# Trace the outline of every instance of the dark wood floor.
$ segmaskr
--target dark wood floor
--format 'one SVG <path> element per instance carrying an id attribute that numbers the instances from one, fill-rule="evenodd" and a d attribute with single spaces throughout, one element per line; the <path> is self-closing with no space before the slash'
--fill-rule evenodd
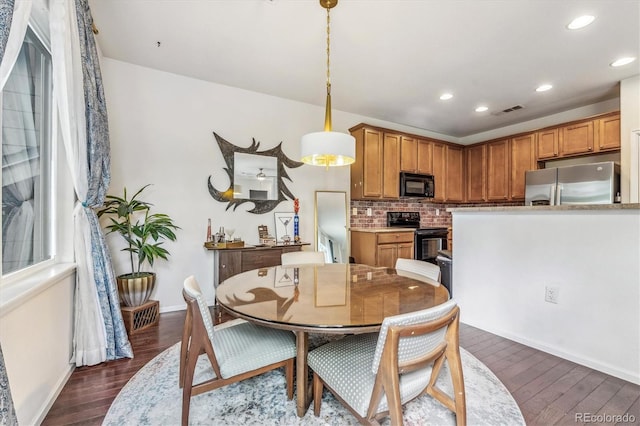
<path id="1" fill-rule="evenodd" d="M 625 381 L 508 340 L 466 325 L 461 325 L 460 344 L 490 368 L 509 390 L 520 407 L 528 425 L 569 425 L 598 423 L 603 424 L 640 424 L 640 386 Z M 180 340 L 185 312 L 161 313 L 159 325 L 133 335 L 130 339 L 134 349 L 135 358 L 115 361 L 91 367 L 76 368 L 43 422 L 44 425 L 100 425 L 113 400 L 120 390 L 139 369 L 159 353 Z M 617 421 L 594 422 L 580 415 L 634 416 L 635 421 Z M 219 321 L 226 321 L 230 317 L 222 317 Z"/>

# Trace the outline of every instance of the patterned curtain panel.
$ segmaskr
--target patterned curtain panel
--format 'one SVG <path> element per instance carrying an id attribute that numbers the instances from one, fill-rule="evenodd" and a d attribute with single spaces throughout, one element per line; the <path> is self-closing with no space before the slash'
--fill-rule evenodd
<path id="1" fill-rule="evenodd" d="M 116 281 L 108 248 L 97 217 L 93 209 L 101 207 L 110 183 L 110 151 L 107 112 L 97 50 L 92 29 L 93 21 L 87 0 L 76 0 L 76 12 L 82 68 L 85 105 L 88 174 L 87 179 L 88 185 L 86 198 L 83 204 L 90 225 L 91 237 L 91 248 L 93 264 L 93 275 L 106 332 L 106 361 L 126 357 L 134 357 L 128 338 L 121 313 Z"/>
<path id="2" fill-rule="evenodd" d="M 87 0 L 50 0 L 51 22 L 51 39 L 54 91 L 58 107 L 60 127 L 76 194 L 79 201 L 74 210 L 74 251 L 77 265 L 76 280 L 73 360 L 77 366 L 92 365 L 124 357 L 134 357 L 127 335 L 119 306 L 116 282 L 108 250 L 94 209 L 102 205 L 110 180 L 110 151 L 106 108 L 95 40 L 92 31 L 92 20 Z"/>
<path id="3" fill-rule="evenodd" d="M 17 418 L 10 389 L 9 382 L 1 346 L 0 347 L 0 425 L 18 425 Z M 13 18 L 14 6 L 14 0 L 0 0 L 0 62 L 5 62 L 3 68 L 11 68 L 14 64 L 8 65 L 6 63 L 9 59 L 5 57 L 5 52 L 9 38 L 10 29 Z M 0 89 L 3 87 L 0 84 Z M 10 59 L 15 60 L 15 58 Z"/>

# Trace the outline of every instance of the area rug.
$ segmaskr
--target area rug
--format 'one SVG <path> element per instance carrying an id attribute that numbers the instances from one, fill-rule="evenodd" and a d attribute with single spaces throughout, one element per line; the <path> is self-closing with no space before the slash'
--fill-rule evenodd
<path id="1" fill-rule="evenodd" d="M 315 417 L 311 406 L 303 418 L 297 417 L 295 398 L 290 401 L 286 399 L 284 371 L 279 369 L 192 398 L 189 423 L 193 425 L 358 425 L 356 420 L 326 389 L 323 396 L 320 417 Z M 180 344 L 178 343 L 157 356 L 136 373 L 120 392 L 112 404 L 102 425 L 179 425 L 181 421 L 181 405 L 182 393 L 178 386 L 179 356 Z M 461 348 L 461 354 L 466 394 L 468 425 L 525 425 L 521 412 L 513 398 L 504 386 L 488 368 L 465 350 Z M 404 425 L 436 426 L 455 425 L 455 416 L 427 394 L 404 405 Z M 211 376 L 211 367 L 202 356 L 196 368 L 195 380 L 199 382 Z M 449 394 L 453 393 L 446 364 L 441 373 L 438 385 Z M 382 425 L 390 425 L 389 419 L 385 419 Z M 310 346 L 316 343 L 310 337 Z"/>

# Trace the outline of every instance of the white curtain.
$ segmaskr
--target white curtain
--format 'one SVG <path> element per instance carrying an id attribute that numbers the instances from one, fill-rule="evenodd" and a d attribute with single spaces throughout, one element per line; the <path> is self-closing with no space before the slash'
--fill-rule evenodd
<path id="1" fill-rule="evenodd" d="M 25 36 L 32 5 L 31 0 L 1 0 L 0 5 L 0 92 L 2 92 L 17 59 Z M 17 425 L 18 423 L 11 395 L 10 388 L 2 351 L 0 346 L 0 424 L 5 425 Z M 2 101 L 2 96 L 0 96 L 0 108 Z M 2 136 L 0 136 L 0 146 L 2 143 Z M 0 128 L 2 123 L 0 114 Z"/>

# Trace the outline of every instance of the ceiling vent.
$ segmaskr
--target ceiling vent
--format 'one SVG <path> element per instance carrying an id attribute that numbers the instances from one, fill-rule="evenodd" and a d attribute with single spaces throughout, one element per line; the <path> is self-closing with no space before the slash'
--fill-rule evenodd
<path id="1" fill-rule="evenodd" d="M 515 106 L 505 109 L 501 112 L 506 113 L 522 109 L 525 108 L 521 105 L 515 105 Z"/>
<path id="2" fill-rule="evenodd" d="M 492 115 L 497 116 L 515 111 L 520 110 L 524 108 L 522 105 L 516 105 L 505 109 L 501 111 L 496 111 L 492 113 Z"/>

